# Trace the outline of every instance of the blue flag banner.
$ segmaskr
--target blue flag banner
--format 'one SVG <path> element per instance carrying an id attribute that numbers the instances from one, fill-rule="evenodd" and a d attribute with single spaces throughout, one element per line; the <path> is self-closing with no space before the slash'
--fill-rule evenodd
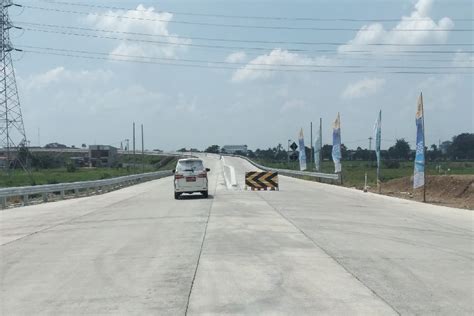
<path id="1" fill-rule="evenodd" d="M 382 111 L 380 110 L 379 114 L 376 121 L 374 128 L 375 144 L 375 150 L 377 161 L 377 167 L 380 168 L 381 158 L 381 127 Z"/>
<path id="2" fill-rule="evenodd" d="M 333 130 L 333 140 L 332 153 L 332 157 L 335 167 L 335 173 L 337 173 L 341 172 L 342 168 L 341 163 L 341 139 L 340 118 L 340 114 L 338 113 L 336 120 L 334 123 Z"/>
<path id="3" fill-rule="evenodd" d="M 318 131 L 318 135 L 314 145 L 314 157 L 315 167 L 316 171 L 320 172 L 321 170 L 321 165 L 320 156 L 322 144 L 321 136 L 319 132 Z"/>
<path id="4" fill-rule="evenodd" d="M 416 141 L 416 151 L 414 169 L 414 180 L 413 185 L 414 189 L 425 186 L 425 178 L 424 174 L 425 170 L 425 155 L 424 150 L 425 146 L 424 133 L 424 121 L 423 98 L 421 93 L 418 102 L 416 117 L 416 126 L 417 130 Z"/>
<path id="5" fill-rule="evenodd" d="M 300 130 L 299 139 L 299 158 L 300 170 L 303 171 L 307 169 L 306 157 L 306 153 L 304 141 L 303 129 Z"/>

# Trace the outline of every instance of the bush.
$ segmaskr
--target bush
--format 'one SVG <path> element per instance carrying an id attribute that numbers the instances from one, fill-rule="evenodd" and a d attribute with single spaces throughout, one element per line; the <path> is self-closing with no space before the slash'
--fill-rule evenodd
<path id="1" fill-rule="evenodd" d="M 66 166 L 66 171 L 70 173 L 76 172 L 77 170 L 77 168 L 74 163 L 67 163 Z"/>
<path id="2" fill-rule="evenodd" d="M 108 173 L 104 172 L 106 173 L 102 173 L 102 175 L 100 177 L 101 180 L 111 178 L 112 176 Z"/>
<path id="3" fill-rule="evenodd" d="M 383 163 L 386 168 L 391 169 L 396 169 L 400 168 L 400 162 L 395 160 L 385 160 Z"/>

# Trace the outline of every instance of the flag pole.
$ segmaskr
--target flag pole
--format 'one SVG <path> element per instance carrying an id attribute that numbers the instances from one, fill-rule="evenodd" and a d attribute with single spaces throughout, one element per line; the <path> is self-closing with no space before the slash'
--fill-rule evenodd
<path id="1" fill-rule="evenodd" d="M 318 172 L 322 172 L 322 159 L 323 161 L 322 150 L 322 118 L 320 118 L 320 124 L 319 135 L 320 139 L 319 146 L 319 158 L 320 156 L 319 163 L 319 168 Z"/>
<path id="2" fill-rule="evenodd" d="M 377 185 L 378 193 L 381 194 L 381 190 L 380 173 L 380 168 L 381 158 L 377 157 Z M 379 137 L 381 141 L 381 135 L 379 136 L 377 130 L 376 141 L 376 150 L 380 151 L 379 152 L 379 156 L 380 154 L 381 156 L 380 149 Z M 381 122 L 382 110 L 380 110 L 379 114 L 379 118 L 378 118 L 380 126 L 379 125 L 380 132 L 381 130 Z"/>
<path id="3" fill-rule="evenodd" d="M 422 109 L 423 113 L 422 114 L 423 134 L 423 150 L 424 166 L 424 170 L 423 177 L 424 175 L 423 195 L 423 201 L 425 204 L 426 200 L 426 184 L 427 186 L 426 177 L 427 167 L 426 150 L 425 141 L 426 143 L 425 134 L 425 118 L 424 105 L 422 92 L 421 91 L 420 98 L 421 96 Z"/>

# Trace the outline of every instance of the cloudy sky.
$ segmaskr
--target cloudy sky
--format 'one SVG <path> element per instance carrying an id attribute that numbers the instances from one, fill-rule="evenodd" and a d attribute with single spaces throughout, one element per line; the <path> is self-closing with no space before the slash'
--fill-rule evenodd
<path id="1" fill-rule="evenodd" d="M 308 140 L 310 123 L 323 118 L 323 143 L 331 142 L 331 123 L 340 111 L 343 143 L 351 148 L 367 146 L 379 108 L 383 111 L 383 148 L 391 146 L 396 138 L 405 138 L 413 146 L 415 135 L 415 116 L 417 96 L 423 91 L 426 116 L 426 136 L 429 144 L 448 139 L 461 132 L 473 132 L 473 2 L 469 0 L 285 0 L 115 1 L 17 0 L 25 7 L 10 9 L 10 19 L 24 30 L 11 32 L 11 41 L 24 53 L 15 53 L 15 65 L 26 130 L 32 145 L 56 142 L 79 146 L 83 143 L 120 145 L 120 141 L 132 137 L 132 122 L 145 125 L 146 147 L 169 150 L 184 147 L 204 148 L 211 144 L 248 144 L 250 148 L 274 146 L 296 138 L 302 127 Z"/>

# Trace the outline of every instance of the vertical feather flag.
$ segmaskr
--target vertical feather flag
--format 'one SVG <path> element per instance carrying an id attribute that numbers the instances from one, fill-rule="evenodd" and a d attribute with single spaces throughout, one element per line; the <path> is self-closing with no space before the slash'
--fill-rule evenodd
<path id="1" fill-rule="evenodd" d="M 380 110 L 374 127 L 375 145 L 375 150 L 377 161 L 377 185 L 379 186 L 380 182 L 381 152 L 381 129 L 382 111 Z"/>
<path id="2" fill-rule="evenodd" d="M 321 129 L 322 121 L 320 118 L 320 127 L 319 129 L 317 138 L 314 145 L 314 157 L 315 167 L 316 171 L 320 172 L 321 170 L 321 158 L 322 140 Z"/>
<path id="3" fill-rule="evenodd" d="M 337 173 L 341 172 L 342 168 L 341 163 L 341 135 L 340 118 L 340 114 L 338 113 L 337 117 L 334 123 L 333 130 L 333 137 L 332 156 L 335 167 L 335 173 Z"/>
<path id="4" fill-rule="evenodd" d="M 306 157 L 306 153 L 304 141 L 303 129 L 300 130 L 299 139 L 299 158 L 300 170 L 303 171 L 307 169 Z"/>
<path id="5" fill-rule="evenodd" d="M 416 139 L 416 152 L 414 168 L 414 180 L 413 185 L 414 189 L 425 186 L 425 153 L 424 124 L 424 120 L 423 97 L 421 93 L 418 102 L 416 116 L 416 126 L 417 130 Z"/>

